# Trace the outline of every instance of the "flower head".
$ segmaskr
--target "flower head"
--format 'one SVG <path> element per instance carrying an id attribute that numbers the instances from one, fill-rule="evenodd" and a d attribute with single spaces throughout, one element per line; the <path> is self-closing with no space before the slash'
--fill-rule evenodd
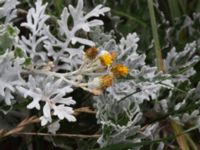
<path id="1" fill-rule="evenodd" d="M 111 65 L 113 61 L 113 57 L 112 56 L 108 51 L 103 50 L 103 52 L 102 50 L 99 56 L 100 61 L 102 65 L 107 67 Z"/>
<path id="2" fill-rule="evenodd" d="M 126 76 L 128 73 L 128 67 L 127 67 L 122 64 L 116 64 L 118 65 L 114 65 L 111 70 L 114 76 L 118 77 L 122 76 Z"/>
<path id="3" fill-rule="evenodd" d="M 91 47 L 87 49 L 86 48 L 85 54 L 87 58 L 92 59 L 96 58 L 96 57 L 98 54 L 98 49 L 95 47 Z"/>
<path id="4" fill-rule="evenodd" d="M 93 81 L 92 81 L 89 83 L 89 87 L 93 89 L 105 89 L 111 86 L 112 86 L 113 82 L 113 76 L 108 74 L 100 77 L 98 77 L 94 78 Z"/>
<path id="5" fill-rule="evenodd" d="M 111 75 L 105 75 L 101 77 L 101 87 L 104 89 L 109 87 L 112 86 L 113 82 L 113 76 Z"/>

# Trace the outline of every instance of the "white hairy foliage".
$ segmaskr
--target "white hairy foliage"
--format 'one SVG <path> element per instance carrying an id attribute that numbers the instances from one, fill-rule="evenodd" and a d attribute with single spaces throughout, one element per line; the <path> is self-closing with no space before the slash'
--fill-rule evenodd
<path id="1" fill-rule="evenodd" d="M 16 91 L 16 86 L 19 86 L 23 84 L 24 82 L 21 77 L 20 75 L 21 69 L 22 71 L 21 65 L 24 61 L 24 59 L 14 59 L 13 53 L 8 51 L 5 54 L 1 55 L 0 56 L 0 92 L 0 96 L 4 98 L 7 105 L 11 105 L 11 99 L 14 99 L 13 93 Z"/>
<path id="2" fill-rule="evenodd" d="M 161 83 L 165 82 L 165 83 L 171 87 L 173 87 L 173 86 L 170 80 L 156 80 L 155 78 L 161 75 L 157 72 L 157 68 L 146 65 L 145 60 L 146 57 L 145 54 L 139 54 L 137 51 L 139 38 L 137 34 L 133 33 L 134 34 L 128 34 L 126 38 L 123 37 L 120 41 L 121 42 L 117 45 L 115 41 L 113 40 L 108 41 L 105 45 L 105 49 L 115 50 L 118 54 L 118 61 L 124 63 L 125 63 L 125 65 L 129 67 L 129 74 L 131 79 L 128 79 L 118 83 L 115 83 L 112 87 L 107 90 L 108 92 L 108 96 L 112 97 L 118 101 L 124 97 L 125 97 L 130 94 L 135 93 L 128 97 L 133 101 L 137 103 L 143 103 L 144 100 L 156 99 L 159 93 L 160 88 L 164 87 Z"/>
<path id="3" fill-rule="evenodd" d="M 48 56 L 52 56 L 54 58 L 54 62 L 60 62 L 58 61 L 64 62 L 64 64 L 59 66 L 56 64 L 57 69 L 70 70 L 74 69 L 78 67 L 76 66 L 81 64 L 82 52 L 85 44 L 86 45 L 91 46 L 95 46 L 95 43 L 87 38 L 88 37 L 83 37 L 76 35 L 80 31 L 84 31 L 85 33 L 90 32 L 92 27 L 103 25 L 102 21 L 98 19 L 93 19 L 91 20 L 92 17 L 98 17 L 101 15 L 103 15 L 110 10 L 108 7 L 104 7 L 101 5 L 96 6 L 95 8 L 88 13 L 84 12 L 83 9 L 83 0 L 79 0 L 77 5 L 78 6 L 74 7 L 70 4 L 68 8 L 66 6 L 63 10 L 60 20 L 58 20 L 59 30 L 59 32 L 62 37 L 62 39 L 57 38 L 49 31 L 49 27 L 47 25 L 43 33 L 49 37 L 49 39 L 45 41 L 45 47 L 48 52 Z M 77 43 L 82 45 L 77 48 L 73 47 L 72 46 Z M 71 24 L 69 23 L 69 19 L 71 16 L 73 20 Z M 60 49 L 56 51 L 55 52 L 54 48 Z"/>
<path id="4" fill-rule="evenodd" d="M 31 31 L 28 37 L 22 36 L 18 46 L 24 50 L 27 57 L 30 57 L 32 61 L 32 68 L 38 68 L 49 61 L 49 57 L 53 58 L 54 67 L 53 70 L 58 70 L 64 68 L 68 71 L 72 71 L 73 68 L 79 64 L 81 64 L 81 59 L 83 52 L 83 45 L 78 48 L 72 46 L 77 43 L 84 45 L 94 46 L 96 44 L 94 42 L 85 38 L 77 36 L 77 33 L 82 30 L 86 32 L 90 31 L 92 27 L 103 25 L 102 21 L 98 19 L 89 19 L 92 17 L 98 17 L 104 14 L 109 11 L 109 8 L 98 5 L 92 10 L 88 13 L 83 11 L 83 0 L 79 0 L 76 7 L 70 6 L 64 8 L 60 18 L 57 22 L 59 26 L 59 35 L 54 36 L 50 31 L 49 26 L 45 23 L 49 17 L 45 12 L 48 3 L 42 5 L 42 0 L 38 0 L 35 2 L 35 6 L 29 9 L 26 22 L 25 22 L 20 25 Z M 61 79 L 57 80 L 49 76 L 45 78 L 44 76 L 30 76 L 26 85 L 22 87 L 18 87 L 18 90 L 26 97 L 30 97 L 34 100 L 26 107 L 30 109 L 37 108 L 39 110 L 41 106 L 40 102 L 45 102 L 43 106 L 43 116 L 40 117 L 42 126 L 52 122 L 51 115 L 55 115 L 61 120 L 65 118 L 69 121 L 76 121 L 75 117 L 72 116 L 73 110 L 69 105 L 76 103 L 71 97 L 65 98 L 64 97 L 66 94 L 74 90 L 68 86 L 63 84 L 63 80 Z M 69 25 L 69 17 L 72 17 L 73 23 Z M 63 66 L 58 66 L 58 62 L 62 62 Z M 63 38 L 57 38 L 61 36 Z"/>
<path id="5" fill-rule="evenodd" d="M 42 51 L 42 46 L 41 46 L 44 40 L 48 38 L 48 37 L 42 34 L 43 29 L 45 24 L 45 21 L 50 17 L 44 13 L 47 6 L 47 3 L 43 5 L 42 4 L 42 0 L 37 0 L 35 4 L 35 8 L 30 8 L 27 15 L 27 21 L 21 24 L 21 26 L 25 27 L 30 30 L 30 33 L 28 38 L 27 38 L 24 36 L 21 37 L 19 48 L 20 46 L 24 51 L 25 49 L 26 54 L 32 59 L 33 63 L 38 63 L 42 61 L 44 62 L 47 60 L 47 56 L 43 49 Z"/>
<path id="6" fill-rule="evenodd" d="M 119 45 L 112 39 L 105 43 L 102 49 L 111 50 L 115 50 L 118 55 L 118 59 L 119 63 L 123 62 L 129 67 L 129 71 L 130 79 L 123 80 L 122 82 L 114 83 L 114 85 L 106 90 L 106 93 L 102 96 L 98 97 L 96 101 L 95 106 L 97 110 L 97 117 L 102 126 L 104 132 L 102 136 L 98 141 L 100 144 L 102 146 L 123 141 L 128 141 L 128 137 L 136 135 L 134 141 L 140 142 L 142 138 L 150 138 L 155 129 L 158 125 L 148 126 L 144 132 L 140 132 L 140 123 L 142 115 L 139 105 L 145 101 L 143 100 L 154 100 L 158 97 L 160 88 L 166 87 L 165 88 L 169 85 L 173 87 L 173 85 L 170 80 L 165 80 L 155 79 L 162 75 L 157 72 L 157 68 L 146 65 L 145 60 L 146 57 L 145 54 L 139 54 L 137 51 L 139 38 L 137 34 L 133 33 L 134 34 L 128 34 L 127 37 L 121 39 Z M 125 119 L 124 123 L 120 123 L 122 115 Z M 107 128 L 109 128 L 110 133 L 108 134 Z M 160 83 L 165 83 L 165 86 Z"/>
<path id="7" fill-rule="evenodd" d="M 28 109 L 36 109 L 42 112 L 40 118 L 42 126 L 48 125 L 48 131 L 54 134 L 60 129 L 60 120 L 66 119 L 70 122 L 76 121 L 72 107 L 76 102 L 68 95 L 72 92 L 74 87 L 80 87 L 88 91 L 95 93 L 91 87 L 99 87 L 100 82 L 100 76 L 106 74 L 111 71 L 110 67 L 104 72 L 99 71 L 98 65 L 102 65 L 99 59 L 97 64 L 94 63 L 95 68 L 90 68 L 90 63 L 94 60 L 89 60 L 86 56 L 83 50 L 85 46 L 93 46 L 97 47 L 99 51 L 114 51 L 118 54 L 116 63 L 122 63 L 128 66 L 129 72 L 128 76 L 124 79 L 119 80 L 111 87 L 106 89 L 94 102 L 98 123 L 102 125 L 102 135 L 98 140 L 100 146 L 123 142 L 140 142 L 145 138 L 153 139 L 160 136 L 158 134 L 154 137 L 154 133 L 159 133 L 157 123 L 143 127 L 140 123 L 144 123 L 145 116 L 142 112 L 142 105 L 153 101 L 152 105 L 155 112 L 165 114 L 172 110 L 177 111 L 187 106 L 192 101 L 196 105 L 200 104 L 199 98 L 200 82 L 196 89 L 190 89 L 181 102 L 174 99 L 175 87 L 186 81 L 190 83 L 189 78 L 197 72 L 193 67 L 200 60 L 196 53 L 198 42 L 187 43 L 183 51 L 178 52 L 173 47 L 164 60 L 165 73 L 159 72 L 156 67 L 149 66 L 145 61 L 146 55 L 138 52 L 138 48 L 139 36 L 135 33 L 129 33 L 126 37 L 122 37 L 117 44 L 113 32 L 105 33 L 98 27 L 103 25 L 103 21 L 98 18 L 110 10 L 110 8 L 99 5 L 87 12 L 85 10 L 83 0 L 79 0 L 76 6 L 69 5 L 63 9 L 59 19 L 53 18 L 57 28 L 52 31 L 46 21 L 52 16 L 46 14 L 47 3 L 43 5 L 42 0 L 37 0 L 34 6 L 28 10 L 26 21 L 21 24 L 29 33 L 28 37 L 23 36 L 17 37 L 18 31 L 16 28 L 9 28 L 10 23 L 16 16 L 16 6 L 20 2 L 16 0 L 0 1 L 0 19 L 5 18 L 5 26 L 1 26 L 0 33 L 0 101 L 4 100 L 7 105 L 11 105 L 16 93 L 31 101 L 27 106 Z M 200 110 L 196 109 L 193 111 L 180 114 L 171 115 L 170 118 L 183 125 L 185 123 L 200 123 Z M 160 100 L 159 97 L 162 90 L 166 90 L 170 93 Z M 16 55 L 21 51 L 15 47 L 21 48 L 24 53 L 21 59 Z M 26 65 L 25 59 L 31 58 L 31 65 Z M 159 146 L 160 150 L 165 146 L 162 142 Z M 12 30 L 16 30 L 16 35 L 12 35 Z M 138 145 L 134 150 L 140 150 Z M 95 78 L 98 82 L 92 82 Z M 57 120 L 52 117 L 56 116 Z M 82 83 L 83 79 L 86 83 Z"/>
<path id="8" fill-rule="evenodd" d="M 175 48 L 172 48 L 170 52 L 168 53 L 167 57 L 164 61 L 165 68 L 167 73 L 173 74 L 175 75 L 174 82 L 178 82 L 179 81 L 184 82 L 182 81 L 189 80 L 187 79 L 196 73 L 196 72 L 193 67 L 200 59 L 200 57 L 199 56 L 195 54 L 197 49 L 197 44 L 195 40 L 194 42 L 186 44 L 186 45 L 183 51 L 177 53 Z"/>
<path id="9" fill-rule="evenodd" d="M 16 7 L 19 3 L 19 1 L 17 0 L 1 0 L 0 3 L 2 6 L 0 8 L 0 18 L 6 17 L 5 18 L 5 23 L 9 23 L 12 19 L 16 17 Z"/>
<path id="10" fill-rule="evenodd" d="M 69 121 L 76 121 L 75 117 L 71 114 L 74 112 L 72 108 L 68 106 L 75 104 L 75 101 L 70 97 L 65 98 L 64 96 L 68 93 L 72 92 L 74 90 L 69 86 L 63 85 L 62 83 L 62 79 L 56 80 L 53 77 L 49 76 L 45 77 L 41 76 L 37 76 L 33 77 L 34 76 L 29 76 L 29 79 L 27 85 L 23 87 L 18 87 L 17 89 L 23 94 L 25 98 L 29 96 L 33 99 L 31 103 L 26 107 L 29 109 L 37 108 L 36 109 L 40 110 L 41 105 L 40 102 L 44 102 L 43 109 L 42 107 L 43 112 L 43 116 L 40 117 L 42 126 L 46 125 L 47 123 L 52 121 L 51 114 L 52 116 L 52 114 L 56 116 L 61 120 L 66 119 Z"/>

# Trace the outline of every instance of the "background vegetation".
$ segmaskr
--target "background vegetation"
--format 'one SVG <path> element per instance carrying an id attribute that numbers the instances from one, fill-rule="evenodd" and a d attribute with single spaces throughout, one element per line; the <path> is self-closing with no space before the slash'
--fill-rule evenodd
<path id="1" fill-rule="evenodd" d="M 109 15 L 102 17 L 105 25 L 104 29 L 106 33 L 113 29 L 117 42 L 122 36 L 126 36 L 128 33 L 137 32 L 140 38 L 138 52 L 147 54 L 146 62 L 152 66 L 157 65 L 160 70 L 165 71 L 162 64 L 163 57 L 164 59 L 172 47 L 176 47 L 177 51 L 180 52 L 184 49 L 186 43 L 197 41 L 198 45 L 200 42 L 200 17 L 196 17 L 200 15 L 200 0 L 118 0 L 85 0 L 85 4 L 86 8 L 91 9 L 98 4 L 103 4 L 111 8 L 111 12 Z M 178 114 L 180 115 L 195 110 L 198 106 L 193 105 L 177 111 L 173 111 L 166 114 L 157 114 L 150 109 L 146 112 L 143 110 L 144 115 L 148 118 L 147 123 L 158 122 L 163 126 L 164 134 L 173 135 L 168 137 L 160 134 L 161 139 L 152 141 L 150 140 L 137 143 L 134 146 L 142 145 L 144 150 L 155 149 L 154 145 L 163 142 L 167 144 L 166 150 L 176 149 L 187 150 L 196 150 L 200 149 L 199 123 L 195 127 L 188 124 L 181 126 L 170 121 L 169 116 L 174 114 Z M 109 145 L 103 148 L 99 148 L 98 144 L 96 143 L 97 137 L 81 138 L 77 137 L 43 136 L 33 136 L 23 135 L 21 136 L 17 136 L 7 137 L 0 140 L 0 149 L 4 150 L 15 149 L 24 150 L 33 148 L 35 150 L 40 150 L 45 149 L 52 150 L 56 149 L 77 150 L 90 150 L 94 149 L 99 150 L 126 150 L 135 144 L 123 143 Z M 94 113 L 84 113 L 77 116 L 79 122 L 73 123 L 67 123 L 63 120 L 60 132 L 75 134 L 81 134 L 92 135 L 101 132 L 101 128 L 97 121 Z M 75 0 L 43 0 L 43 2 L 49 2 L 47 13 L 59 17 L 64 7 L 69 4 L 76 5 L 77 1 Z M 80 89 L 76 89 L 72 94 L 73 98 L 77 101 L 76 108 L 89 106 L 93 109 L 92 101 L 92 95 Z M 28 8 L 34 4 L 34 0 L 22 0 L 21 4 L 18 7 L 18 17 L 13 23 L 20 28 L 19 24 L 26 19 L 26 15 Z M 190 77 L 191 84 L 189 88 L 197 87 L 200 77 L 200 62 L 193 66 L 197 72 L 194 76 Z M 183 84 L 176 88 L 178 93 L 174 99 L 180 100 L 186 94 L 179 91 L 187 91 L 187 84 Z M 30 130 L 41 132 L 41 131 L 45 132 L 46 130 L 37 125 L 30 125 Z M 51 27 L 53 32 L 56 25 L 54 21 L 54 16 L 48 22 Z M 14 126 L 22 119 L 19 117 L 9 124 Z M 144 107 L 151 108 L 152 102 L 146 102 Z M 25 35 L 29 33 L 25 30 L 21 33 Z M 200 52 L 199 48 L 195 55 L 200 55 Z M 21 109 L 23 106 L 18 105 L 16 108 Z M 152 2 L 155 3 L 152 8 Z M 12 117 L 12 113 L 8 118 Z"/>

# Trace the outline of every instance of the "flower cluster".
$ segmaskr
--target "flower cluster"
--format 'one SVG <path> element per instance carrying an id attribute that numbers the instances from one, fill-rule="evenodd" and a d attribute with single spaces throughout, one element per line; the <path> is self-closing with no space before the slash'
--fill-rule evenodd
<path id="1" fill-rule="evenodd" d="M 115 60 L 117 59 L 117 53 L 113 52 L 109 52 L 105 50 L 103 50 L 93 47 L 86 49 L 85 54 L 85 60 L 86 68 L 91 71 L 89 75 L 96 74 L 96 76 L 98 76 L 88 83 L 88 87 L 90 88 L 97 94 L 96 92 L 98 91 L 101 93 L 102 90 L 104 90 L 112 85 L 115 79 L 120 77 L 124 77 L 128 75 L 128 68 L 122 64 L 115 64 Z"/>

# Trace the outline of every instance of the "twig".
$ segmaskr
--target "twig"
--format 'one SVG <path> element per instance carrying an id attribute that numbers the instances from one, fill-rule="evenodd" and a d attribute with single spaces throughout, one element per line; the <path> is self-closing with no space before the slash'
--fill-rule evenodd
<path id="1" fill-rule="evenodd" d="M 186 137 L 185 136 L 186 133 L 184 134 L 181 133 L 183 133 L 183 130 L 180 125 L 175 122 L 176 121 L 171 120 L 171 123 L 170 121 L 173 131 L 174 129 L 175 135 L 177 135 L 181 134 L 183 135 L 181 135 L 176 137 L 177 142 L 181 150 L 189 150 L 189 148 Z"/>
<path id="2" fill-rule="evenodd" d="M 7 137 L 5 136 L 15 135 L 21 133 L 27 133 L 25 132 L 20 132 L 22 131 L 27 127 L 25 126 L 35 123 L 39 123 L 40 121 L 41 120 L 37 117 L 35 116 L 31 116 L 33 117 L 26 118 L 19 123 L 16 127 L 8 131 L 3 130 L 5 129 L 0 129 L 0 138 Z M 83 108 L 78 108 L 74 110 L 74 115 L 79 115 L 81 113 L 96 114 L 96 112 L 92 110 L 88 107 L 81 107 Z M 86 134 L 86 136 L 85 139 L 87 136 Z M 82 138 L 84 138 L 83 136 Z"/>
<path id="3" fill-rule="evenodd" d="M 95 116 L 96 112 L 92 110 L 88 107 L 81 107 L 83 108 L 78 108 L 73 111 L 75 112 L 74 115 L 80 115 L 78 114 L 83 113 L 94 114 Z"/>
<path id="4" fill-rule="evenodd" d="M 35 132 L 20 132 L 15 134 L 20 135 L 25 135 L 40 136 L 49 136 L 62 137 L 77 138 L 98 138 L 102 135 L 98 134 L 89 135 L 79 134 L 69 134 L 65 133 L 59 134 L 53 134 L 45 133 L 37 132 L 39 133 Z"/>
<path id="5" fill-rule="evenodd" d="M 23 130 L 24 130 L 27 125 L 40 122 L 39 118 L 35 117 L 37 116 L 33 116 L 29 118 L 26 118 L 22 121 L 14 128 L 8 131 L 6 131 L 2 129 L 0 131 L 0 138 L 1 138 L 11 135 L 15 134 L 22 131 Z"/>
<path id="6" fill-rule="evenodd" d="M 118 101 L 117 102 L 119 103 L 131 96 L 135 94 L 140 92 L 142 90 L 139 88 L 137 88 L 136 91 L 133 92 L 125 96 Z"/>
<path id="7" fill-rule="evenodd" d="M 28 12 L 25 10 L 18 8 L 17 11 L 17 15 L 24 16 L 26 16 Z"/>

